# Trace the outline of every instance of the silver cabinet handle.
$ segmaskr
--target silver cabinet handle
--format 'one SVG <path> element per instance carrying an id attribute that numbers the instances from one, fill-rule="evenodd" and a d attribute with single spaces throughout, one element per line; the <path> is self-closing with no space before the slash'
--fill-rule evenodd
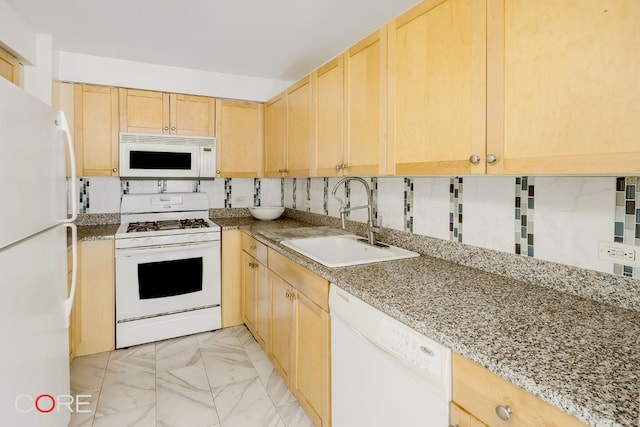
<path id="1" fill-rule="evenodd" d="M 480 161 L 480 157 L 474 154 L 469 157 L 469 159 L 470 163 L 475 164 L 476 164 Z"/>
<path id="2" fill-rule="evenodd" d="M 497 415 L 500 419 L 505 421 L 509 420 L 512 413 L 512 409 L 509 406 L 505 405 L 498 405 L 495 409 L 495 411 Z"/>
<path id="3" fill-rule="evenodd" d="M 488 154 L 486 158 L 486 162 L 490 164 L 496 162 L 497 158 L 496 156 L 492 154 Z"/>

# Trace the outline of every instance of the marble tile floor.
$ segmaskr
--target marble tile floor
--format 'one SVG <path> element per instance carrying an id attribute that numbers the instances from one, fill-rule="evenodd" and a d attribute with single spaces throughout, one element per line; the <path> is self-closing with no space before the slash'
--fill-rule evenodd
<path id="1" fill-rule="evenodd" d="M 72 414 L 70 427 L 214 427 L 305 427 L 313 424 L 273 367 L 267 356 L 244 326 L 237 326 L 216 331 L 187 336 L 94 355 L 75 358 L 71 365 L 71 394 L 84 396 L 81 401 L 90 403 L 82 409 L 91 411 Z"/>

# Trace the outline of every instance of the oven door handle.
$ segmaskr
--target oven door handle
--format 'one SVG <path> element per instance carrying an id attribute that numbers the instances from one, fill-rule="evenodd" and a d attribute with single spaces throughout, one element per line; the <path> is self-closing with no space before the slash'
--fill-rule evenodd
<path id="1" fill-rule="evenodd" d="M 220 241 L 212 241 L 210 242 L 206 242 L 190 244 L 186 245 L 182 244 L 165 245 L 152 247 L 126 248 L 118 249 L 115 250 L 115 257 L 127 257 L 141 255 L 145 255 L 173 252 L 177 249 L 184 250 L 198 250 L 210 248 L 214 249 L 216 248 L 220 248 Z"/>

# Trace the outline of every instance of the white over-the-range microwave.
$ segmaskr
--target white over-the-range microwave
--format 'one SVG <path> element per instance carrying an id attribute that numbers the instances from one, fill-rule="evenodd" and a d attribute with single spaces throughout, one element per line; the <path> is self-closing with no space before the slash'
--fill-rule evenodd
<path id="1" fill-rule="evenodd" d="M 204 137 L 127 133 L 121 132 L 120 137 L 119 149 L 120 177 L 130 178 L 213 178 L 216 174 L 216 140 L 212 137 Z"/>

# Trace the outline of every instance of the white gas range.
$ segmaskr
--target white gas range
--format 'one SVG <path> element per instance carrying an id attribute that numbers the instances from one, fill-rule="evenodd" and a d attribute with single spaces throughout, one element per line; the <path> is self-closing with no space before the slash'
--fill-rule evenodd
<path id="1" fill-rule="evenodd" d="M 205 193 L 124 194 L 121 203 L 121 225 L 115 235 L 116 279 L 116 349 L 123 347 L 221 328 L 221 286 L 220 227 L 208 219 L 208 199 Z"/>

